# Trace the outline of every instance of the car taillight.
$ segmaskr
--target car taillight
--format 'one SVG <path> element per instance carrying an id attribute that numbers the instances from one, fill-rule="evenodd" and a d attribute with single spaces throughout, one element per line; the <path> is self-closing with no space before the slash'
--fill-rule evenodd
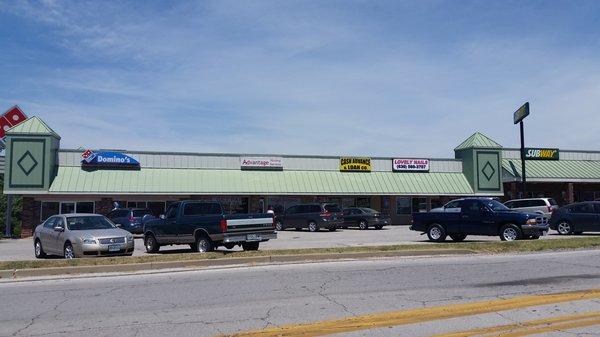
<path id="1" fill-rule="evenodd" d="M 219 226 L 222 233 L 228 232 L 227 231 L 227 223 L 226 219 L 221 219 L 220 222 Z"/>
<path id="2" fill-rule="evenodd" d="M 321 212 L 320 215 L 322 217 L 330 217 L 332 214 L 331 213 L 326 211 L 327 212 Z"/>

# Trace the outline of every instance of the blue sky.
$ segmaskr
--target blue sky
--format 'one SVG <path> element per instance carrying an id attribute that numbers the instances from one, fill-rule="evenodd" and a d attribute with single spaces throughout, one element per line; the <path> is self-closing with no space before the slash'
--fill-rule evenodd
<path id="1" fill-rule="evenodd" d="M 62 136 L 61 147 L 107 148 L 207 152 L 376 155 L 435 157 L 451 157 L 453 148 L 475 131 L 481 131 L 507 147 L 518 147 L 518 128 L 512 124 L 512 113 L 525 101 L 530 101 L 532 112 L 526 123 L 526 142 L 530 146 L 599 150 L 600 90 L 600 4 L 596 1 L 252 1 L 113 1 L 0 1 L 0 110 L 18 103 L 28 115 L 38 115 Z"/>

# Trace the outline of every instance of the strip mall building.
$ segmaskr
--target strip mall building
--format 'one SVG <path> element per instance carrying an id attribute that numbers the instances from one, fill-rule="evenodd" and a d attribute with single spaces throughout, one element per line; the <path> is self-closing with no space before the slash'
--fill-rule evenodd
<path id="1" fill-rule="evenodd" d="M 84 212 L 106 213 L 112 209 L 115 202 L 127 207 L 148 207 L 158 214 L 171 202 L 184 199 L 220 200 L 228 212 L 261 212 L 271 205 L 278 211 L 302 202 L 335 202 L 343 206 L 359 206 L 370 207 L 390 214 L 394 224 L 408 224 L 411 214 L 439 206 L 452 198 L 468 196 L 496 196 L 508 199 L 518 197 L 518 184 L 520 180 L 520 150 L 506 149 L 481 133 L 475 133 L 454 149 L 454 158 L 440 159 L 431 158 L 308 156 L 292 155 L 176 153 L 131 151 L 85 151 L 60 148 L 60 136 L 39 118 L 33 117 L 7 131 L 4 194 L 23 195 L 22 236 L 30 236 L 34 227 L 50 215 L 61 213 Z M 560 204 L 600 198 L 600 151 L 571 151 L 552 149 L 541 151 L 531 150 L 527 166 L 527 196 L 545 196 L 555 198 Z"/>

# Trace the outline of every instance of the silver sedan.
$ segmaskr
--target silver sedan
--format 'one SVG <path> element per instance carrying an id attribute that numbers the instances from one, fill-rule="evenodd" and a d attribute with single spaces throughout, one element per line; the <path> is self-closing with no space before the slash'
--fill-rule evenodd
<path id="1" fill-rule="evenodd" d="M 45 222 L 36 227 L 33 236 L 35 258 L 42 258 L 48 255 L 57 255 L 69 259 L 77 257 L 92 256 L 132 255 L 134 250 L 134 240 L 132 234 L 118 227 L 104 216 L 95 214 L 63 214 L 49 217 Z"/>

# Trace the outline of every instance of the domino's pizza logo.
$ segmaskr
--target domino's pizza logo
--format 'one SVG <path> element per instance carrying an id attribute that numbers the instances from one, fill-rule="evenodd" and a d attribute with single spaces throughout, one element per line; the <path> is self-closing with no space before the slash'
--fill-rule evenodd
<path id="1" fill-rule="evenodd" d="M 88 149 L 82 155 L 83 160 L 87 163 L 91 163 L 96 156 L 96 155 L 93 151 Z"/>

